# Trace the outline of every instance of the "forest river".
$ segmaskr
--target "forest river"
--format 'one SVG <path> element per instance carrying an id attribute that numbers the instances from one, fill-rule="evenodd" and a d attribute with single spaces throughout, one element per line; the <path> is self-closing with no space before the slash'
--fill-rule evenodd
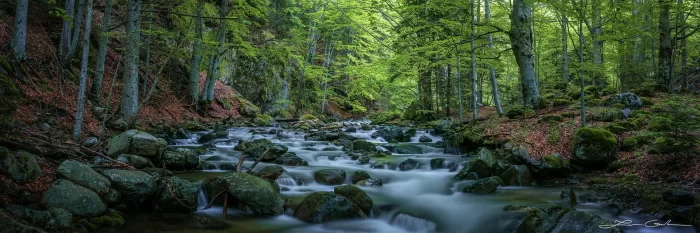
<path id="1" fill-rule="evenodd" d="M 283 198 L 298 202 L 310 193 L 318 191 L 333 191 L 334 186 L 317 184 L 312 176 L 316 170 L 331 168 L 345 170 L 347 174 L 346 184 L 351 183 L 352 174 L 358 170 L 365 170 L 373 178 L 382 180 L 383 186 L 375 187 L 360 187 L 373 199 L 374 205 L 368 219 L 338 221 L 322 224 L 310 224 L 299 221 L 292 217 L 293 210 L 289 208 L 283 216 L 267 218 L 252 218 L 229 208 L 228 216 L 222 218 L 222 206 L 202 210 L 208 202 L 205 194 L 200 190 L 198 211 L 190 215 L 164 214 L 139 214 L 126 217 L 127 225 L 125 229 L 110 229 L 109 232 L 172 232 L 176 233 L 207 232 L 268 233 L 278 232 L 295 233 L 335 232 L 339 233 L 364 232 L 391 233 L 428 233 L 432 232 L 461 233 L 479 232 L 484 233 L 513 232 L 523 214 L 503 211 L 505 205 L 526 205 L 533 206 L 547 203 L 566 204 L 559 196 L 564 187 L 501 187 L 493 194 L 470 194 L 461 192 L 465 182 L 452 179 L 464 163 L 469 159 L 443 153 L 443 149 L 432 147 L 432 143 L 420 143 L 419 138 L 424 135 L 436 142 L 442 139 L 420 129 L 410 143 L 423 149 L 424 154 L 403 155 L 393 154 L 387 165 L 380 168 L 371 166 L 375 160 L 363 166 L 344 152 L 342 147 L 323 141 L 304 141 L 304 133 L 284 130 L 287 139 L 280 139 L 274 134 L 253 134 L 252 132 L 267 132 L 275 128 L 231 128 L 228 135 L 232 142 L 219 143 L 206 154 L 201 156 L 202 162 L 213 156 L 223 157 L 225 161 L 212 162 L 218 166 L 222 164 L 236 164 L 243 153 L 233 149 L 239 140 L 266 138 L 278 144 L 284 145 L 308 162 L 310 166 L 284 167 L 287 172 L 276 180 L 280 187 Z M 635 223 L 643 223 L 655 217 L 623 213 L 619 215 L 597 203 L 577 203 L 576 209 L 598 215 L 607 220 L 631 220 Z M 665 232 L 677 233 L 696 232 L 693 227 L 679 227 L 669 226 L 657 228 L 649 228 L 641 226 L 620 227 L 626 232 L 640 233 Z M 202 181 L 230 172 L 219 169 L 178 174 L 179 177 L 193 181 Z M 384 150 L 381 143 L 387 143 L 381 138 L 371 138 L 375 130 L 365 131 L 358 128 L 357 132 L 347 134 L 378 144 L 377 149 Z M 410 158 L 416 160 L 421 164 L 416 170 L 402 171 L 397 166 L 403 161 Z M 196 147 L 196 138 L 207 132 L 192 132 L 193 140 L 178 140 L 178 146 Z M 429 161 L 434 158 L 445 158 L 445 168 L 432 170 Z M 256 170 L 273 164 L 261 163 L 256 166 Z M 198 216 L 205 216 L 209 219 L 205 225 Z M 252 165 L 252 161 L 246 161 L 243 167 Z M 356 124 L 360 122 L 346 122 L 346 125 Z"/>

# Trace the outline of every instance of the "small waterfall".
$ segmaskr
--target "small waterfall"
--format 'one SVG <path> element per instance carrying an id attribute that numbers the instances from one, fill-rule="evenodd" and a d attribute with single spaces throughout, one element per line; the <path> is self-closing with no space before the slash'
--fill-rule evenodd
<path id="1" fill-rule="evenodd" d="M 294 186 L 298 186 L 298 185 L 295 179 L 290 177 L 280 177 L 282 178 L 278 178 L 275 182 L 280 185 L 288 186 L 289 187 Z"/>
<path id="2" fill-rule="evenodd" d="M 422 233 L 435 232 L 436 224 L 430 221 L 424 219 L 411 216 L 407 214 L 401 213 L 392 220 L 392 225 L 396 225 L 407 230 L 411 232 L 417 232 Z"/>
<path id="3" fill-rule="evenodd" d="M 200 185 L 198 193 L 197 202 L 198 203 L 197 210 L 201 210 L 205 208 L 208 204 L 208 199 L 206 195 L 203 182 L 200 182 Z"/>

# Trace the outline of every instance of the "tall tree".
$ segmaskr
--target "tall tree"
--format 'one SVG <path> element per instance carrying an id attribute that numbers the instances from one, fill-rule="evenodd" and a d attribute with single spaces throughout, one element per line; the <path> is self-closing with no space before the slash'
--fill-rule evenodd
<path id="1" fill-rule="evenodd" d="M 569 64 L 568 49 L 568 42 L 567 38 L 568 28 L 568 20 L 565 12 L 562 9 L 561 14 L 561 23 L 562 45 L 562 79 L 564 83 L 568 83 L 569 81 L 569 73 L 568 69 Z"/>
<path id="2" fill-rule="evenodd" d="M 472 96 L 472 100 L 473 120 L 477 120 L 478 116 L 477 93 L 476 83 L 477 75 L 476 71 L 475 46 L 475 21 L 474 0 L 470 0 L 471 10 L 471 37 L 470 41 L 471 49 L 471 66 Z"/>
<path id="3" fill-rule="evenodd" d="M 69 50 L 71 42 L 71 34 L 74 14 L 75 0 L 66 0 L 64 10 L 65 15 L 60 39 L 59 48 L 59 58 L 63 58 L 66 52 Z"/>
<path id="4" fill-rule="evenodd" d="M 494 102 L 498 113 L 501 117 L 504 113 L 501 104 L 500 100 L 497 80 L 496 76 L 496 72 L 493 66 L 489 65 L 490 76 L 492 84 L 492 91 Z M 488 23 L 491 19 L 491 11 L 490 0 L 485 0 L 485 18 Z M 492 50 L 494 49 L 493 36 L 492 34 L 488 34 L 489 49 Z"/>
<path id="5" fill-rule="evenodd" d="M 95 75 L 91 86 L 90 97 L 91 100 L 97 103 L 101 102 L 101 96 L 102 82 L 105 70 L 105 63 L 109 41 L 109 35 L 111 20 L 112 0 L 105 0 L 105 8 L 103 21 L 102 30 L 100 34 L 100 38 L 95 71 Z"/>
<path id="6" fill-rule="evenodd" d="M 124 74 L 121 98 L 119 109 L 119 114 L 128 125 L 133 125 L 135 119 L 137 115 L 138 111 L 139 87 L 138 89 L 139 73 L 139 48 L 140 40 L 139 25 L 142 0 L 128 0 L 127 7 L 128 11 L 127 16 L 126 46 L 124 65 Z"/>
<path id="7" fill-rule="evenodd" d="M 525 106 L 533 108 L 537 108 L 541 99 L 540 93 L 536 81 L 534 69 L 532 47 L 531 7 L 523 0 L 514 0 L 510 17 L 511 23 L 511 28 L 509 34 L 512 50 L 519 68 L 519 72 L 522 89 L 522 94 Z"/>
<path id="8" fill-rule="evenodd" d="M 191 99 L 191 103 L 196 104 L 199 102 L 199 78 L 201 59 L 201 49 L 203 37 L 203 29 L 202 29 L 204 9 L 204 0 L 197 0 L 197 14 L 195 26 L 195 40 L 192 47 L 192 54 L 190 63 L 191 65 L 189 77 L 189 92 Z"/>
<path id="9" fill-rule="evenodd" d="M 61 59 L 61 65 L 64 66 L 68 65 L 68 64 L 74 56 L 77 49 L 80 38 L 80 32 L 82 27 L 83 19 L 83 12 L 84 4 L 85 0 L 77 0 L 75 4 L 76 4 L 75 9 L 75 13 L 73 17 L 73 23 L 72 36 L 70 40 L 69 46 L 65 52 L 63 57 Z"/>
<path id="10" fill-rule="evenodd" d="M 580 65 L 579 69 L 580 89 L 581 122 L 581 127 L 586 127 L 585 104 L 585 85 L 583 69 L 584 62 L 583 51 L 584 44 L 583 33 L 583 21 L 584 17 L 583 11 L 580 11 L 579 28 L 579 53 Z M 581 0 L 580 3 L 581 9 L 583 9 L 583 0 Z"/>
<path id="11" fill-rule="evenodd" d="M 670 21 L 670 8 L 673 0 L 659 0 L 660 9 L 659 18 L 659 39 L 658 64 L 657 77 L 662 86 L 668 89 L 671 88 L 673 51 Z"/>
<path id="12" fill-rule="evenodd" d="M 214 94 L 215 84 L 219 73 L 221 57 L 224 55 L 225 51 L 224 44 L 225 46 L 226 19 L 228 12 L 228 0 L 222 0 L 220 12 L 220 21 L 218 30 L 217 35 L 217 40 L 219 44 L 215 53 L 210 59 L 209 72 L 207 73 L 207 77 L 204 90 L 202 94 L 202 100 L 204 104 L 204 108 L 208 108 L 209 104 L 214 100 Z"/>
<path id="13" fill-rule="evenodd" d="M 79 142 L 81 133 L 85 98 L 86 87 L 88 72 L 88 67 L 91 29 L 92 13 L 93 0 L 86 0 L 87 2 L 85 18 L 85 30 L 83 34 L 83 42 L 82 53 L 81 68 L 79 86 L 78 103 L 74 127 L 73 132 L 73 139 L 75 142 Z"/>
<path id="14" fill-rule="evenodd" d="M 17 2 L 15 14 L 13 36 L 11 42 L 12 47 L 16 58 L 21 61 L 26 59 L 26 48 L 27 26 L 28 0 L 17 0 Z"/>

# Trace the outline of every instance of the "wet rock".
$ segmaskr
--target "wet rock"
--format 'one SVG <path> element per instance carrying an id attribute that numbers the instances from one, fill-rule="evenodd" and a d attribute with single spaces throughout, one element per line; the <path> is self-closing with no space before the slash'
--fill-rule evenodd
<path id="1" fill-rule="evenodd" d="M 573 188 L 569 187 L 565 188 L 560 194 L 561 199 L 562 199 L 569 202 L 570 207 L 572 208 L 576 205 L 577 201 L 576 195 Z"/>
<path id="2" fill-rule="evenodd" d="M 664 192 L 662 195 L 664 201 L 674 204 L 679 205 L 693 205 L 694 203 L 694 198 L 692 194 L 692 193 L 682 190 L 674 190 L 672 191 L 671 190 Z"/>
<path id="3" fill-rule="evenodd" d="M 424 143 L 429 143 L 434 141 L 431 138 L 424 135 L 425 136 L 421 136 L 419 139 L 419 142 Z"/>
<path id="4" fill-rule="evenodd" d="M 133 154 L 138 155 L 157 161 L 162 154 L 166 150 L 167 143 L 165 140 L 157 138 L 145 132 L 133 129 L 125 132 L 110 139 L 108 146 L 107 155 L 114 156 L 122 154 Z"/>
<path id="5" fill-rule="evenodd" d="M 358 182 L 364 180 L 369 179 L 372 177 L 366 171 L 358 170 L 359 171 L 355 171 L 352 176 L 352 182 L 353 184 L 357 184 Z"/>
<path id="6" fill-rule="evenodd" d="M 13 153 L 4 147 L 0 147 L 0 174 L 5 174 L 20 184 L 24 184 L 38 177 L 42 174 L 40 167 L 36 159 L 36 156 L 27 152 L 23 151 L 18 151 Z"/>
<path id="7" fill-rule="evenodd" d="M 202 144 L 212 141 L 218 138 L 216 134 L 214 133 L 208 133 L 203 135 L 197 139 L 197 143 Z"/>
<path id="8" fill-rule="evenodd" d="M 117 190 L 113 189 L 109 189 L 107 193 L 103 194 L 102 197 L 104 201 L 107 205 L 112 206 L 118 204 L 121 200 L 121 195 Z"/>
<path id="9" fill-rule="evenodd" d="M 228 163 L 221 163 L 218 168 L 221 170 L 224 170 L 233 171 L 237 170 L 236 164 Z M 242 168 L 243 171 L 246 171 L 244 170 L 246 169 Z"/>
<path id="10" fill-rule="evenodd" d="M 261 169 L 257 174 L 258 177 L 265 179 L 269 181 L 273 182 L 286 171 L 284 168 L 278 165 L 273 165 L 271 166 L 267 166 Z"/>
<path id="11" fill-rule="evenodd" d="M 121 193 L 122 197 L 130 202 L 130 204 L 134 204 L 138 205 L 142 203 L 147 199 L 152 197 L 156 192 L 156 181 L 152 176 L 147 173 L 140 171 L 119 170 L 113 169 L 109 169 L 101 172 L 111 183 L 113 188 Z"/>
<path id="12" fill-rule="evenodd" d="M 386 149 L 394 153 L 399 154 L 423 154 L 423 151 L 421 147 L 409 144 L 389 144 L 387 145 L 383 145 Z"/>
<path id="13" fill-rule="evenodd" d="M 154 200 L 159 209 L 166 212 L 178 212 L 189 213 L 195 210 L 198 206 L 197 199 L 199 188 L 198 184 L 174 176 L 162 179 L 160 179 L 158 183 L 159 191 Z"/>
<path id="14" fill-rule="evenodd" d="M 557 154 L 549 156 L 542 157 L 541 159 L 537 160 L 531 157 L 528 152 L 526 148 L 521 146 L 511 148 L 511 153 L 514 160 L 517 162 L 528 166 L 537 177 L 549 177 L 564 176 L 572 173 L 573 171 L 570 166 L 569 161 L 563 159 Z"/>
<path id="15" fill-rule="evenodd" d="M 504 183 L 504 185 L 515 186 L 527 186 L 536 185 L 536 182 L 534 178 L 532 173 L 527 166 L 523 165 L 514 165 L 507 170 L 499 176 Z"/>
<path id="16" fill-rule="evenodd" d="M 344 170 L 336 169 L 323 169 L 325 170 L 320 170 L 314 173 L 314 180 L 317 182 L 321 184 L 330 185 L 338 185 L 343 184 L 346 178 L 346 173 Z"/>
<path id="17" fill-rule="evenodd" d="M 371 126 L 367 124 L 362 124 L 361 126 L 361 130 L 366 131 L 372 130 L 372 126 Z"/>
<path id="18" fill-rule="evenodd" d="M 352 141 L 352 150 L 356 151 L 369 152 L 375 152 L 377 151 L 376 147 L 373 143 L 360 139 L 356 139 Z"/>
<path id="19" fill-rule="evenodd" d="M 472 172 L 468 173 L 465 177 L 464 180 L 476 180 L 480 179 L 480 178 L 478 174 L 474 172 Z"/>
<path id="20" fill-rule="evenodd" d="M 223 191 L 227 191 L 230 196 L 229 200 L 237 200 L 241 205 L 237 208 L 257 216 L 277 216 L 283 214 L 282 203 L 282 199 L 277 190 L 277 186 L 261 178 L 245 173 L 230 173 L 205 182 L 206 192 L 210 200 Z M 223 204 L 223 198 L 219 198 L 213 204 Z"/>
<path id="21" fill-rule="evenodd" d="M 418 168 L 419 164 L 416 160 L 412 159 L 407 159 L 399 164 L 399 169 L 402 171 L 407 171 L 412 170 Z"/>
<path id="22" fill-rule="evenodd" d="M 410 136 L 406 135 L 402 129 L 401 128 L 393 127 L 382 127 L 370 136 L 374 138 L 380 137 L 387 141 L 395 140 L 398 142 L 410 142 Z"/>
<path id="23" fill-rule="evenodd" d="M 148 159 L 144 157 L 136 155 L 127 155 L 128 159 L 128 164 L 132 165 L 135 168 L 139 169 L 150 168 L 155 167 L 152 162 Z"/>
<path id="24" fill-rule="evenodd" d="M 354 133 L 357 132 L 357 128 L 355 127 L 348 127 L 344 132 L 350 133 Z"/>
<path id="25" fill-rule="evenodd" d="M 88 137 L 82 144 L 82 146 L 89 148 L 91 148 L 95 146 L 99 143 L 98 139 L 95 137 Z"/>
<path id="26" fill-rule="evenodd" d="M 216 170 L 217 168 L 215 164 L 208 162 L 204 161 L 206 162 L 201 162 L 197 169 L 198 170 Z"/>
<path id="27" fill-rule="evenodd" d="M 571 162 L 588 169 L 605 168 L 610 163 L 617 159 L 615 148 L 617 143 L 615 135 L 605 129 L 585 128 L 581 128 L 576 131 L 572 142 L 573 148 Z"/>
<path id="28" fill-rule="evenodd" d="M 439 169 L 445 168 L 444 167 L 445 159 L 443 158 L 434 158 L 430 160 L 430 166 L 432 170 Z"/>
<path id="29" fill-rule="evenodd" d="M 242 151 L 245 153 L 253 156 L 257 158 L 262 156 L 261 161 L 267 162 L 276 160 L 279 157 L 288 152 L 288 148 L 283 145 L 277 145 L 266 139 L 257 139 L 252 141 L 239 143 L 238 145 L 233 148 L 236 150 Z"/>
<path id="30" fill-rule="evenodd" d="M 43 195 L 41 204 L 49 208 L 62 208 L 75 215 L 85 217 L 90 217 L 97 216 L 105 212 L 107 208 L 98 194 L 91 190 L 64 179 L 59 179 L 52 184 L 52 185 Z"/>
<path id="31" fill-rule="evenodd" d="M 72 181 L 74 183 L 90 189 L 101 195 L 105 194 L 109 191 L 111 184 L 109 180 L 86 165 L 82 163 L 72 160 L 66 160 L 60 164 L 56 171 L 59 177 Z"/>
<path id="32" fill-rule="evenodd" d="M 331 192 L 315 192 L 306 197 L 299 205 L 294 212 L 294 217 L 302 221 L 310 223 L 323 223 L 337 220 L 361 218 L 362 219 L 367 218 L 366 214 L 356 205 L 352 201 L 345 197 Z"/>
<path id="33" fill-rule="evenodd" d="M 166 169 L 161 168 L 157 168 L 153 167 L 154 168 L 145 168 L 140 170 L 154 177 L 167 177 L 174 176 L 174 173 Z"/>
<path id="34" fill-rule="evenodd" d="M 383 181 L 380 179 L 369 178 L 369 179 L 359 181 L 355 183 L 356 185 L 361 186 L 371 187 L 372 186 L 379 187 L 383 186 Z"/>
<path id="35" fill-rule="evenodd" d="M 354 185 L 344 185 L 340 186 L 336 186 L 334 189 L 334 192 L 347 198 L 355 204 L 367 215 L 371 212 L 373 204 L 372 199 L 361 189 Z"/>
<path id="36" fill-rule="evenodd" d="M 166 150 L 161 161 L 161 162 L 167 169 L 175 171 L 194 169 L 198 166 L 200 162 L 198 154 L 194 151 L 189 149 L 183 148 L 179 148 L 174 150 Z"/>
<path id="37" fill-rule="evenodd" d="M 19 220 L 29 225 L 49 231 L 54 232 L 62 231 L 68 229 L 71 225 L 73 215 L 65 209 L 59 208 L 51 208 L 46 211 L 34 210 L 23 206 L 15 205 L 8 205 L 4 208 L 14 216 L 16 220 Z M 1 229 L 0 232 L 4 232 Z"/>
<path id="38" fill-rule="evenodd" d="M 484 194 L 491 193 L 495 192 L 497 188 L 499 185 L 503 185 L 503 181 L 499 178 L 494 176 L 495 177 L 491 177 L 477 180 L 467 185 L 463 190 L 463 192 L 480 194 Z"/>
<path id="39" fill-rule="evenodd" d="M 363 157 L 359 158 L 359 163 L 362 165 L 368 164 L 370 162 L 370 158 L 367 156 L 361 156 Z"/>
<path id="40" fill-rule="evenodd" d="M 541 232 L 564 233 L 570 232 L 591 233 L 621 233 L 622 231 L 616 228 L 605 229 L 598 227 L 602 225 L 610 225 L 610 222 L 592 214 L 574 210 L 557 205 L 547 205 L 540 208 L 527 207 L 523 206 L 506 206 L 505 210 L 526 213 L 515 230 L 518 233 L 537 233 Z"/>
<path id="41" fill-rule="evenodd" d="M 297 156 L 295 152 L 287 152 L 282 155 L 275 160 L 274 163 L 279 164 L 286 166 L 308 166 L 308 162 L 301 158 Z"/>
<path id="42" fill-rule="evenodd" d="M 23 224 L 22 222 L 14 218 L 13 214 L 5 210 L 0 208 L 0 225 L 2 228 L 0 232 L 4 232 L 11 233 L 9 232 L 34 233 L 43 233 L 47 231 L 45 231 L 36 227 Z"/>
<path id="43" fill-rule="evenodd" d="M 227 159 L 225 159 L 221 156 L 215 155 L 217 156 L 212 156 L 206 159 L 205 160 L 205 161 L 210 162 L 211 162 L 225 161 Z"/>
<path id="44" fill-rule="evenodd" d="M 480 177 L 489 177 L 493 174 L 492 170 L 493 170 L 496 164 L 496 160 L 488 149 L 481 148 L 477 153 L 458 174 L 454 178 L 458 180 L 463 180 L 469 172 L 474 172 Z"/>

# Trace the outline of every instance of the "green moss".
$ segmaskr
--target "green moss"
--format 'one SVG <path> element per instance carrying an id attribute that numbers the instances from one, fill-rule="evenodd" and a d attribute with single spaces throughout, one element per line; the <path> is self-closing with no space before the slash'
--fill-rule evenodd
<path id="1" fill-rule="evenodd" d="M 258 126 L 270 126 L 271 124 L 274 120 L 275 119 L 266 114 L 258 114 L 254 120 L 254 123 Z"/>
<path id="2" fill-rule="evenodd" d="M 606 96 L 607 96 L 618 93 L 618 90 L 612 86 L 607 86 L 601 91 L 601 95 Z"/>
<path id="3" fill-rule="evenodd" d="M 586 106 L 603 106 L 605 104 L 605 100 L 603 99 L 595 98 L 591 98 L 593 99 L 587 99 L 585 102 Z"/>
<path id="4" fill-rule="evenodd" d="M 547 164 L 554 168 L 562 168 L 569 167 L 569 165 L 570 165 L 568 160 L 564 160 L 560 157 L 559 156 L 551 155 L 552 156 L 547 156 L 543 157 L 543 161 Z"/>
<path id="5" fill-rule="evenodd" d="M 658 132 L 669 131 L 672 129 L 672 125 L 673 123 L 671 119 L 664 117 L 658 116 L 654 116 L 656 117 L 653 117 L 649 126 L 649 130 L 652 131 Z"/>
<path id="6" fill-rule="evenodd" d="M 317 120 L 318 118 L 315 116 L 311 114 L 306 114 L 304 115 L 299 119 L 303 121 Z"/>
<path id="7" fill-rule="evenodd" d="M 698 143 L 698 140 L 694 138 L 675 138 L 667 136 L 663 136 L 656 138 L 652 144 L 649 152 L 654 153 L 661 153 L 659 154 L 678 152 L 688 150 L 696 147 Z"/>
<path id="8" fill-rule="evenodd" d="M 557 115 L 550 115 L 546 116 L 543 116 L 538 119 L 538 122 L 561 122 L 564 118 L 564 117 Z"/>
<path id="9" fill-rule="evenodd" d="M 622 150 L 626 150 L 629 151 L 637 149 L 652 142 L 658 135 L 658 134 L 653 133 L 645 132 L 638 135 L 628 137 L 623 141 Z"/>
<path id="10" fill-rule="evenodd" d="M 600 95 L 600 93 L 598 87 L 593 85 L 588 86 L 584 87 L 584 94 L 587 96 L 592 96 L 599 97 Z"/>
<path id="11" fill-rule="evenodd" d="M 221 104 L 224 109 L 227 110 L 231 110 L 233 108 L 233 104 L 232 103 L 229 99 L 225 98 L 217 98 L 216 101 L 220 104 Z"/>
<path id="12" fill-rule="evenodd" d="M 94 217 L 90 219 L 90 225 L 94 231 L 102 227 L 120 228 L 124 227 L 125 223 L 125 221 L 121 215 L 116 212 L 111 213 L 111 214 L 98 217 Z"/>
<path id="13" fill-rule="evenodd" d="M 609 131 L 602 129 L 586 127 L 577 129 L 573 136 L 572 146 L 572 154 L 574 155 L 572 159 L 590 164 L 595 163 L 610 162 L 614 160 L 615 156 L 615 147 L 617 143 L 615 135 Z"/>
<path id="14" fill-rule="evenodd" d="M 623 121 L 617 120 L 610 124 L 611 125 L 606 126 L 606 129 L 611 132 L 617 134 L 625 132 L 631 131 L 637 128 L 637 125 L 632 122 L 628 121 Z"/>
<path id="15" fill-rule="evenodd" d="M 570 105 L 571 103 L 571 101 L 564 99 L 555 99 L 552 101 L 552 105 L 555 107 Z"/>
<path id="16" fill-rule="evenodd" d="M 650 107 L 654 105 L 654 104 L 651 100 L 650 98 L 645 97 L 641 97 L 642 105 L 642 106 L 646 107 Z"/>
<path id="17" fill-rule="evenodd" d="M 525 110 L 522 108 L 515 108 L 508 110 L 505 115 L 510 119 L 519 119 L 525 116 Z"/>

